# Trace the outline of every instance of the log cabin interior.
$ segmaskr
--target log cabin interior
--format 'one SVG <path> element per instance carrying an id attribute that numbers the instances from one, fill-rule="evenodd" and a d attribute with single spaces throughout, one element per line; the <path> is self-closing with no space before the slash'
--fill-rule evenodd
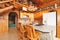
<path id="1" fill-rule="evenodd" d="M 60 0 L 0 0 L 0 40 L 60 40 Z"/>

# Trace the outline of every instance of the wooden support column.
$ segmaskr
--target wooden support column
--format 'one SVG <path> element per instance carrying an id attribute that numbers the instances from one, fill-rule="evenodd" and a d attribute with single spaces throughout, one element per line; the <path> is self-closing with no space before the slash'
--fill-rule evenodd
<path id="1" fill-rule="evenodd" d="M 60 38 L 60 9 L 58 9 L 57 12 L 57 37 Z"/>

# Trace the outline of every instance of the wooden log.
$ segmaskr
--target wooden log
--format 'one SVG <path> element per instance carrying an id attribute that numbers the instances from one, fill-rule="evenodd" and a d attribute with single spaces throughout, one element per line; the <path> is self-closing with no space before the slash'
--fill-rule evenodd
<path id="1" fill-rule="evenodd" d="M 24 5 L 17 2 L 14 2 L 14 7 L 18 10 L 20 10 L 23 6 Z"/>
<path id="2" fill-rule="evenodd" d="M 0 13 L 4 12 L 13 8 L 13 6 L 10 6 L 3 9 L 0 9 Z"/>
<path id="3" fill-rule="evenodd" d="M 12 1 L 0 1 L 0 4 L 10 2 Z"/>

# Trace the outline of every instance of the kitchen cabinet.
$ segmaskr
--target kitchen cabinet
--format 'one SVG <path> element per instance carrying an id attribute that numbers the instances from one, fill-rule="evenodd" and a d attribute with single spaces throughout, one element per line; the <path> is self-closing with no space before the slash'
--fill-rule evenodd
<path id="1" fill-rule="evenodd" d="M 34 22 L 34 13 L 26 12 L 20 12 L 20 18 L 23 18 L 24 16 L 28 16 L 29 20 L 32 22 Z"/>
<path id="2" fill-rule="evenodd" d="M 6 15 L 2 15 L 4 16 L 0 16 L 0 35 L 8 32 L 8 16 Z"/>

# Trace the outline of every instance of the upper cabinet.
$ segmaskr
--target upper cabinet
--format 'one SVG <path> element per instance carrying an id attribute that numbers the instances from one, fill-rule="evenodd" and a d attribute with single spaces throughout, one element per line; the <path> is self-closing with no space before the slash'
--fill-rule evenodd
<path id="1" fill-rule="evenodd" d="M 29 18 L 31 22 L 34 22 L 34 13 L 22 12 L 20 12 L 20 18 L 23 18 L 24 16 L 28 16 L 28 18 Z"/>

